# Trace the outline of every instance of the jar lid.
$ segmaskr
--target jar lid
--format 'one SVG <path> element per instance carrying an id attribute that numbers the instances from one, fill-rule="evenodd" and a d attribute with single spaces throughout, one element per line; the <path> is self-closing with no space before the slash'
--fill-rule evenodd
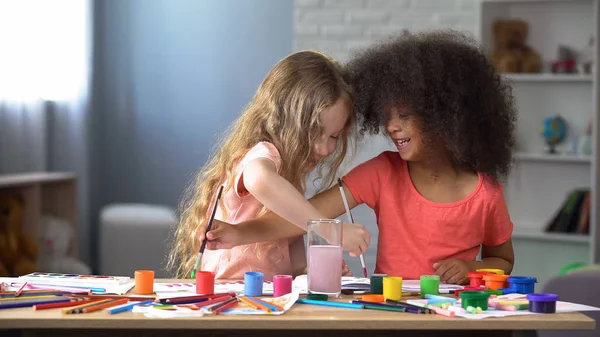
<path id="1" fill-rule="evenodd" d="M 489 272 L 494 273 L 500 275 L 505 274 L 505 272 L 503 270 L 499 269 L 483 268 L 485 269 L 478 269 L 475 271 L 480 272 Z"/>
<path id="2" fill-rule="evenodd" d="M 459 293 L 459 297 L 462 299 L 487 299 L 492 295 L 488 292 L 484 291 L 463 291 Z"/>
<path id="3" fill-rule="evenodd" d="M 483 276 L 483 280 L 490 281 L 506 281 L 510 276 L 511 275 L 497 274 L 488 274 Z"/>
<path id="4" fill-rule="evenodd" d="M 543 293 L 536 293 L 532 294 L 528 294 L 527 297 L 528 300 L 538 302 L 551 302 L 558 301 L 559 297 L 555 294 Z"/>
<path id="5" fill-rule="evenodd" d="M 484 275 L 491 274 L 495 274 L 491 272 L 468 272 L 468 278 L 476 278 L 481 279 Z"/>
<path id="6" fill-rule="evenodd" d="M 533 283 L 537 283 L 537 279 L 535 277 L 523 276 L 512 276 L 508 278 L 507 281 L 511 283 L 526 283 L 524 284 Z"/>
<path id="7" fill-rule="evenodd" d="M 328 300 L 328 296 L 325 294 L 308 294 L 307 297 L 307 299 L 313 300 L 317 300 L 326 301 Z"/>

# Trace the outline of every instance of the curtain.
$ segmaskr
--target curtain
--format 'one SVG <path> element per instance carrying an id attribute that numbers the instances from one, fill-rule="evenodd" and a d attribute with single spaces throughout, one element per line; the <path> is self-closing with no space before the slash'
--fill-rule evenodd
<path id="1" fill-rule="evenodd" d="M 88 214 L 87 210 L 88 190 L 88 119 L 92 58 L 92 0 L 0 0 L 0 174 L 8 174 L 47 171 L 64 171 L 75 172 L 78 176 L 79 237 L 81 257 L 86 261 L 87 234 Z"/>

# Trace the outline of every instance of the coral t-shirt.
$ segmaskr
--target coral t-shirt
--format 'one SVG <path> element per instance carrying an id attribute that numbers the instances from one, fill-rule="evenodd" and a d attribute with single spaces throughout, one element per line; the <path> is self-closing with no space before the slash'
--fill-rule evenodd
<path id="1" fill-rule="evenodd" d="M 264 280 L 272 280 L 273 275 L 282 274 L 292 275 L 292 267 L 290 258 L 288 238 L 276 241 L 255 243 L 247 245 L 237 246 L 231 249 L 213 250 L 205 250 L 201 262 L 201 270 L 214 272 L 217 279 L 243 279 L 245 272 L 256 271 L 264 273 Z M 248 151 L 236 168 L 237 172 L 233 189 L 224 192 L 222 198 L 227 214 L 226 218 L 219 206 L 214 218 L 231 224 L 235 224 L 254 219 L 264 207 L 254 196 L 247 192 L 239 193 L 238 188 L 243 170 L 245 165 L 256 158 L 266 158 L 273 161 L 279 173 L 281 165 L 281 158 L 277 149 L 273 144 L 266 142 L 260 142 Z"/>
<path id="2" fill-rule="evenodd" d="M 496 183 L 483 174 L 479 174 L 479 180 L 475 189 L 468 197 L 460 201 L 451 203 L 439 203 L 428 200 L 419 193 L 414 186 L 410 177 L 407 162 L 403 160 L 397 152 L 385 151 L 376 157 L 358 166 L 345 176 L 343 180 L 358 203 L 365 203 L 375 211 L 379 232 L 375 273 L 379 273 L 398 276 L 408 279 L 418 279 L 421 275 L 434 274 L 433 264 L 441 260 L 456 258 L 474 262 L 479 252 L 481 245 L 494 246 L 504 243 L 511 237 L 513 227 L 504 198 L 502 185 Z"/>

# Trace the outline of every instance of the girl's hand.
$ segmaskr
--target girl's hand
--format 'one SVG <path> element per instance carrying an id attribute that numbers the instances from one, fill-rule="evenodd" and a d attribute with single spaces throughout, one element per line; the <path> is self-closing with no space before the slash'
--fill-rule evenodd
<path id="1" fill-rule="evenodd" d="M 470 270 L 469 264 L 465 261 L 457 258 L 452 258 L 454 259 L 443 260 L 436 263 L 432 266 L 435 270 L 435 274 L 440 276 L 440 281 L 445 283 L 458 284 L 462 285 L 467 284 L 469 280 L 467 277 Z"/>
<path id="2" fill-rule="evenodd" d="M 242 236 L 237 226 L 224 222 L 214 219 L 212 225 L 211 229 L 206 235 L 207 238 L 206 249 L 212 250 L 225 249 L 229 249 L 242 244 L 241 240 Z M 204 238 L 204 230 L 201 230 L 200 239 L 201 243 Z"/>
<path id="3" fill-rule="evenodd" d="M 352 273 L 345 261 L 346 260 L 342 260 L 342 276 L 352 276 Z"/>
<path id="4" fill-rule="evenodd" d="M 370 244 L 370 234 L 366 228 L 362 224 L 356 223 L 350 224 L 343 224 L 343 235 L 342 246 L 344 250 L 349 252 L 350 256 L 357 257 L 366 252 Z"/>

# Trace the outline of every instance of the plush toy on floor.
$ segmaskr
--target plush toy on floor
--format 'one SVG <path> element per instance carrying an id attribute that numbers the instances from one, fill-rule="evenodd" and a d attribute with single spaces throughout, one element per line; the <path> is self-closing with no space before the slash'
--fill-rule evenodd
<path id="1" fill-rule="evenodd" d="M 81 261 L 68 255 L 68 252 L 74 235 L 74 231 L 70 223 L 60 218 L 52 216 L 43 216 L 40 222 L 39 237 L 41 249 L 41 253 L 38 262 L 38 267 L 39 271 L 48 272 L 72 274 L 91 274 L 91 269 Z"/>
<path id="2" fill-rule="evenodd" d="M 34 237 L 27 235 L 23 230 L 24 201 L 19 195 L 13 194 L 0 194 L 0 276 L 7 277 L 21 276 L 36 271 L 36 265 L 35 261 L 38 253 L 38 248 Z"/>
<path id="3" fill-rule="evenodd" d="M 496 20 L 493 25 L 493 32 L 495 47 L 492 53 L 491 58 L 493 64 L 498 72 L 507 73 L 539 73 L 542 69 L 542 61 L 539 53 L 534 50 L 526 44 L 529 27 L 526 21 L 516 19 Z"/>

